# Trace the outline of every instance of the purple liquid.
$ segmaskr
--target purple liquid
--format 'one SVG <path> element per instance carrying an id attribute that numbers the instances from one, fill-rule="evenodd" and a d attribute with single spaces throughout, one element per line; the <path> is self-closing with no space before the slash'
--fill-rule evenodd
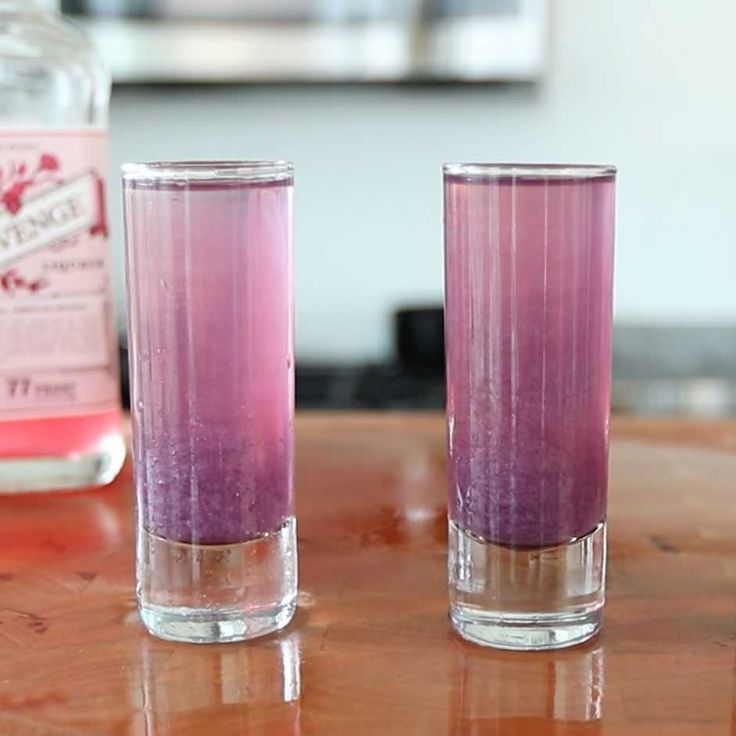
<path id="1" fill-rule="evenodd" d="M 128 184 L 125 189 L 129 251 L 132 399 L 136 477 L 141 524 L 151 533 L 172 540 L 205 544 L 237 543 L 278 529 L 293 512 L 293 375 L 291 269 L 291 181 L 267 182 L 228 181 L 180 185 L 170 183 Z"/>
<path id="2" fill-rule="evenodd" d="M 604 518 L 606 513 L 614 206 L 614 177 L 604 175 L 585 178 L 466 178 L 447 174 L 445 181 L 446 215 L 446 318 L 450 518 L 463 530 L 489 541 L 520 547 L 548 546 L 589 534 Z"/>

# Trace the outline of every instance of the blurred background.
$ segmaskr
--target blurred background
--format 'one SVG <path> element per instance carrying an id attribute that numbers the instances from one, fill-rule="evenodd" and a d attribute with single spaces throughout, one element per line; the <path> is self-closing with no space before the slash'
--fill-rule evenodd
<path id="1" fill-rule="evenodd" d="M 441 407 L 443 403 L 441 164 L 449 160 L 609 162 L 619 166 L 614 367 L 614 409 L 638 413 L 720 415 L 736 413 L 736 216 L 733 175 L 736 158 L 736 43 L 736 4 L 731 0 L 694 4 L 686 0 L 624 0 L 602 3 L 585 0 L 142 0 L 63 0 L 61 9 L 87 27 L 115 75 L 111 113 L 112 192 L 110 198 L 122 332 L 124 270 L 118 168 L 125 161 L 188 158 L 289 158 L 296 164 L 297 401 L 301 407 L 344 408 Z"/>

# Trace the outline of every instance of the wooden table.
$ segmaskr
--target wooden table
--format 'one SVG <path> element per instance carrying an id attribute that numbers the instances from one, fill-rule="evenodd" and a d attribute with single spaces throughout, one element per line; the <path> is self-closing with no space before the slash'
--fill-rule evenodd
<path id="1" fill-rule="evenodd" d="M 502 653 L 467 645 L 452 634 L 447 622 L 445 580 L 444 431 L 441 416 L 412 414 L 302 415 L 298 422 L 298 502 L 301 575 L 300 609 L 293 624 L 279 635 L 252 643 L 216 646 L 176 645 L 146 636 L 136 616 L 133 588 L 132 491 L 129 469 L 112 488 L 87 493 L 0 499 L 0 734 L 200 735 L 303 734 L 449 735 L 634 734 L 645 736 L 736 736 L 736 423 L 621 420 L 614 423 L 610 504 L 609 598 L 604 633 L 588 646 L 547 654 Z"/>

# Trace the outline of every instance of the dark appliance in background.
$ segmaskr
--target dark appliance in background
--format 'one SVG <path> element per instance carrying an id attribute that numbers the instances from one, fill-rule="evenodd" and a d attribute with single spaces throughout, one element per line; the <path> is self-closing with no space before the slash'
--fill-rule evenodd
<path id="1" fill-rule="evenodd" d="M 61 0 L 60 4 L 62 12 L 81 16 L 86 15 L 102 17 L 149 17 L 155 14 L 155 10 L 149 0 Z"/>
<path id="2" fill-rule="evenodd" d="M 443 308 L 438 306 L 400 308 L 394 315 L 394 332 L 395 358 L 387 363 L 354 364 L 306 363 L 296 360 L 296 404 L 299 409 L 442 409 L 445 401 Z M 127 347 L 124 341 L 121 347 L 121 378 L 124 406 L 129 409 L 129 382 L 127 356 Z"/>
<path id="3" fill-rule="evenodd" d="M 395 357 L 389 362 L 352 365 L 316 365 L 297 361 L 296 380 L 296 399 L 298 408 L 327 409 L 443 409 L 445 401 L 444 368 L 444 337 L 443 310 L 441 306 L 403 307 L 394 314 L 393 325 Z"/>
<path id="4" fill-rule="evenodd" d="M 399 309 L 395 314 L 394 322 L 395 347 L 399 365 L 410 375 L 438 378 L 444 380 L 445 369 L 444 322 L 443 308 L 438 306 Z"/>
<path id="5" fill-rule="evenodd" d="M 443 309 L 439 306 L 401 308 L 394 314 L 394 337 L 396 360 L 390 363 L 365 366 L 361 373 L 354 397 L 356 407 L 376 409 L 439 409 L 445 406 L 445 370 Z"/>

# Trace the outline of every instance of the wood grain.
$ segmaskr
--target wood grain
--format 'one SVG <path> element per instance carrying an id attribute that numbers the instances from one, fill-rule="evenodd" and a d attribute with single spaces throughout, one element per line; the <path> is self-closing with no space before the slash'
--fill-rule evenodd
<path id="1" fill-rule="evenodd" d="M 250 735 L 343 734 L 477 736 L 547 735 L 736 736 L 736 424 L 623 419 L 614 423 L 611 473 L 609 595 L 603 635 L 586 646 L 558 653 L 525 655 L 496 652 L 467 645 L 454 636 L 447 624 L 445 578 L 444 428 L 441 416 L 432 414 L 306 414 L 298 418 L 298 505 L 301 566 L 300 609 L 293 624 L 281 634 L 251 643 L 208 647 L 172 644 L 148 638 L 137 619 L 133 588 L 132 491 L 130 469 L 109 489 L 71 495 L 0 497 L 0 735 Z"/>

